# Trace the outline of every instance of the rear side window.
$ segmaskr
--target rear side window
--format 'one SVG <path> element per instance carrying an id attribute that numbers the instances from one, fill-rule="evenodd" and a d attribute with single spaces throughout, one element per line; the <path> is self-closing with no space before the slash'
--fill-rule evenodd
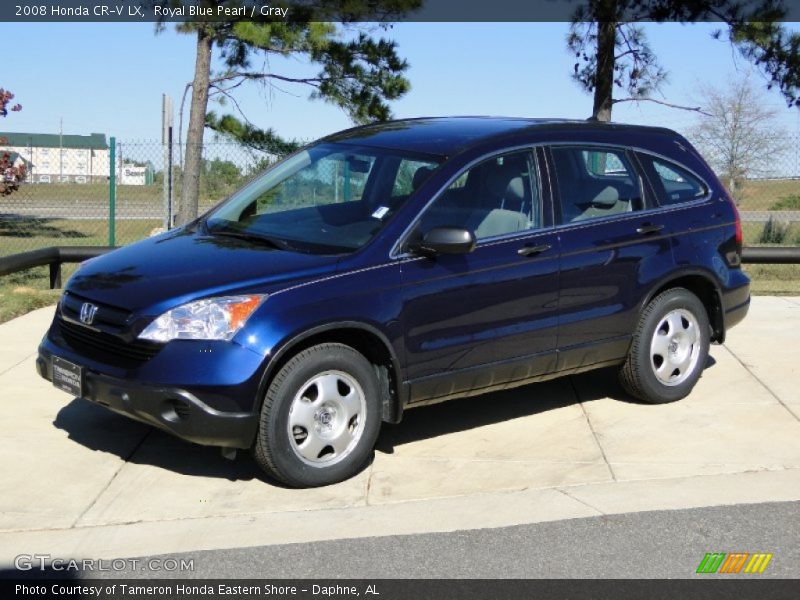
<path id="1" fill-rule="evenodd" d="M 569 223 L 633 212 L 642 209 L 643 203 L 640 178 L 623 150 L 560 146 L 551 148 L 551 153 L 558 183 L 560 202 L 560 224 Z"/>
<path id="2" fill-rule="evenodd" d="M 705 184 L 685 169 L 673 163 L 647 155 L 639 155 L 646 169 L 650 170 L 654 175 L 660 205 L 673 205 L 702 198 L 707 194 L 708 190 Z"/>

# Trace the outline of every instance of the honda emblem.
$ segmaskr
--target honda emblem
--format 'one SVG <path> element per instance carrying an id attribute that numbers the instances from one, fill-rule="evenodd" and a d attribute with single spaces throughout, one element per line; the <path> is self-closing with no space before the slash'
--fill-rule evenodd
<path id="1" fill-rule="evenodd" d="M 96 315 L 98 308 L 96 305 L 87 302 L 82 304 L 80 311 L 80 320 L 83 324 L 90 325 L 92 324 Z"/>

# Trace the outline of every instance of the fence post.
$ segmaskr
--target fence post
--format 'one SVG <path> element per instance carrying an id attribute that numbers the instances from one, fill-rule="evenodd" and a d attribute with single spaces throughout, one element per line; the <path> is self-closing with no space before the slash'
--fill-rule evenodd
<path id="1" fill-rule="evenodd" d="M 61 265 L 60 258 L 58 262 L 52 262 L 49 264 L 50 282 L 50 289 L 57 289 L 62 287 Z"/>
<path id="2" fill-rule="evenodd" d="M 110 144 L 109 163 L 110 167 L 109 176 L 109 228 L 108 245 L 112 247 L 115 246 L 115 232 L 116 188 L 116 139 L 112 136 L 110 139 Z"/>

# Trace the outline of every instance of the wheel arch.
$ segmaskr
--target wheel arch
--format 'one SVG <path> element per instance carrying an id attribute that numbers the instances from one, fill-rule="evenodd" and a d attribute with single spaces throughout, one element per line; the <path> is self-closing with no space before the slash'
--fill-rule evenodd
<path id="1" fill-rule="evenodd" d="M 640 306 L 640 312 L 658 295 L 669 289 L 681 287 L 688 290 L 698 297 L 705 307 L 707 312 L 712 331 L 711 342 L 723 343 L 725 338 L 725 329 L 720 286 L 710 274 L 701 270 L 691 270 L 673 274 L 662 280 L 651 289 Z"/>
<path id="2" fill-rule="evenodd" d="M 366 357 L 376 368 L 381 390 L 381 417 L 384 422 L 397 423 L 401 421 L 406 397 L 400 364 L 389 340 L 380 330 L 369 324 L 358 321 L 342 321 L 329 323 L 311 328 L 282 341 L 266 365 L 259 387 L 259 401 L 256 408 L 260 410 L 267 389 L 274 376 L 289 359 L 306 348 L 323 343 L 340 343 L 351 347 Z"/>

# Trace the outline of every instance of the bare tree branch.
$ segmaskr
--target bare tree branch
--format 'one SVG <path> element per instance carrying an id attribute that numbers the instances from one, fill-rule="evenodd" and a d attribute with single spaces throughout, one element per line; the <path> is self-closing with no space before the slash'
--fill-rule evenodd
<path id="1" fill-rule="evenodd" d="M 708 111 L 689 135 L 702 151 L 737 201 L 741 199 L 741 184 L 749 177 L 766 175 L 774 171 L 775 157 L 787 149 L 787 143 L 775 121 L 776 111 L 764 102 L 763 94 L 752 83 L 748 76 L 732 81 L 726 89 L 719 89 L 708 86 L 701 89 L 702 101 Z"/>
<path id="2" fill-rule="evenodd" d="M 699 113 L 708 116 L 712 116 L 711 114 L 706 112 L 700 107 L 692 107 L 675 104 L 653 98 L 645 97 L 628 97 L 630 98 L 616 99 L 612 100 L 613 104 L 625 102 L 651 102 L 673 108 Z"/>
<path id="3" fill-rule="evenodd" d="M 234 96 L 230 94 L 228 89 L 224 89 L 212 84 L 209 89 L 216 89 L 220 93 L 230 100 L 233 104 L 235 108 L 240 115 L 244 121 L 253 127 L 258 127 L 249 120 L 241 108 Z"/>

